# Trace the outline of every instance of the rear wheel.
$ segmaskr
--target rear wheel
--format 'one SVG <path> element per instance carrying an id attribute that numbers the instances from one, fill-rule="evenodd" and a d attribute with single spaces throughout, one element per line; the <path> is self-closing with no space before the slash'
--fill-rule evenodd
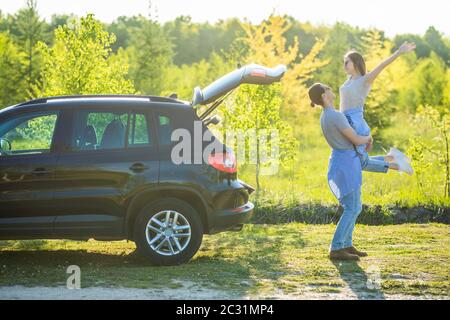
<path id="1" fill-rule="evenodd" d="M 141 210 L 135 221 L 134 232 L 134 237 L 138 252 L 149 260 L 152 264 L 159 265 L 175 265 L 187 262 L 195 255 L 201 245 L 203 234 L 202 222 L 198 213 L 191 205 L 184 201 L 174 198 L 168 198 L 159 200 L 148 205 Z"/>

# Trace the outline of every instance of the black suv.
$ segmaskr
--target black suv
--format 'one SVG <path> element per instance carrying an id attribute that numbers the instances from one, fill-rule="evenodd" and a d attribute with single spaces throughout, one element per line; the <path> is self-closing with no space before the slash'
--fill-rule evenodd
<path id="1" fill-rule="evenodd" d="M 136 242 L 137 249 L 153 263 L 159 265 L 171 265 L 186 262 L 195 254 L 201 245 L 203 234 L 211 234 L 227 230 L 239 230 L 253 212 L 253 204 L 248 201 L 252 188 L 237 178 L 236 163 L 232 151 L 211 134 L 213 142 L 220 145 L 200 162 L 173 163 L 173 149 L 181 141 L 173 141 L 173 133 L 178 129 L 191 134 L 190 150 L 183 150 L 193 157 L 204 151 L 208 142 L 201 141 L 201 150 L 195 150 L 195 130 L 201 129 L 201 134 L 210 133 L 207 124 L 217 122 L 215 117 L 208 117 L 226 95 L 242 83 L 267 84 L 279 80 L 284 73 L 285 68 L 268 69 L 262 66 L 250 65 L 228 74 L 204 89 L 195 88 L 193 102 L 186 103 L 173 98 L 146 96 L 109 95 L 52 97 L 33 100 L 0 110 L 0 240 L 65 238 L 80 240 L 92 238 L 103 240 L 129 239 Z M 212 103 L 203 115 L 197 116 L 195 105 Z"/>

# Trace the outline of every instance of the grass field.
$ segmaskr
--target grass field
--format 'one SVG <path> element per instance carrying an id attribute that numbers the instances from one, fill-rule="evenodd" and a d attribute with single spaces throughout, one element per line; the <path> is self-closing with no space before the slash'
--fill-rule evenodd
<path id="1" fill-rule="evenodd" d="M 173 267 L 151 267 L 134 253 L 135 245 L 131 242 L 100 242 L 92 240 L 85 242 L 57 240 L 27 241 L 0 241 L 0 294 L 10 286 L 45 287 L 64 287 L 68 276 L 66 269 L 71 265 L 81 266 L 81 287 L 118 288 L 183 289 L 183 283 L 193 283 L 205 288 L 235 293 L 238 297 L 257 298 L 303 298 L 307 293 L 382 299 L 392 297 L 399 298 L 418 297 L 450 299 L 450 225 L 429 223 L 376 226 L 358 225 L 355 232 L 355 245 L 370 254 L 359 262 L 332 263 L 326 256 L 335 224 L 309 225 L 297 223 L 271 225 L 249 224 L 239 233 L 225 233 L 205 237 L 202 247 L 189 264 Z M 322 136 L 317 118 L 307 117 L 294 128 L 300 144 L 297 160 L 274 176 L 261 176 L 261 188 L 260 209 L 267 203 L 280 205 L 283 210 L 299 204 L 311 203 L 334 207 L 338 203 L 328 188 L 326 173 L 330 150 Z M 387 174 L 364 173 L 362 200 L 365 205 L 394 205 L 410 207 L 418 205 L 450 206 L 450 198 L 444 198 L 442 168 L 432 164 L 424 176 L 409 176 L 391 172 Z M 396 124 L 375 137 L 375 154 L 383 153 L 382 147 L 388 150 L 391 144 L 406 150 L 408 138 L 413 130 L 410 119 L 397 115 Z M 244 166 L 239 169 L 239 178 L 255 186 L 254 168 Z M 272 214 L 281 213 L 275 210 Z"/>
<path id="2" fill-rule="evenodd" d="M 359 262 L 332 263 L 327 257 L 328 247 L 335 225 L 310 225 L 291 223 L 279 225 L 246 225 L 242 231 L 237 233 L 229 232 L 206 237 L 200 250 L 189 264 L 171 267 L 151 267 L 134 254 L 135 245 L 131 242 L 100 242 L 92 240 L 85 242 L 54 240 L 44 241 L 5 241 L 0 244 L 0 290 L 7 290 L 6 286 L 20 285 L 27 286 L 65 286 L 67 277 L 66 268 L 70 265 L 81 266 L 81 287 L 173 288 L 179 288 L 182 282 L 192 282 L 205 287 L 233 292 L 246 297 L 301 297 L 306 292 L 334 294 L 349 292 L 358 298 L 377 298 L 382 299 L 391 295 L 404 295 L 422 297 L 450 297 L 450 226 L 438 224 L 407 224 L 391 226 L 368 226 L 358 225 L 355 232 L 355 244 L 370 254 Z M 368 281 L 374 285 L 368 287 Z"/>
<path id="3" fill-rule="evenodd" d="M 261 194 L 260 201 L 287 205 L 299 203 L 320 203 L 326 205 L 337 203 L 328 186 L 327 177 L 328 160 L 331 151 L 322 134 L 318 118 L 319 111 L 315 109 L 316 117 L 305 116 L 294 127 L 295 135 L 300 143 L 299 148 L 295 162 L 286 167 L 282 167 L 276 175 L 260 176 Z M 444 190 L 445 172 L 442 166 L 435 163 L 431 163 L 425 174 L 409 176 L 395 171 L 390 171 L 386 174 L 367 172 L 363 172 L 362 200 L 364 204 L 373 205 L 395 205 L 411 207 L 416 205 L 433 204 L 437 206 L 450 206 L 450 198 L 444 197 Z M 420 133 L 414 126 L 411 116 L 401 113 L 392 116 L 392 126 L 374 134 L 374 149 L 369 155 L 378 155 L 385 154 L 384 150 L 388 151 L 390 147 L 394 146 L 405 152 L 409 145 L 408 139 Z M 244 165 L 239 170 L 239 177 L 251 185 L 255 185 L 254 165 Z M 412 164 L 414 169 L 415 162 L 414 158 Z M 428 161 L 427 157 L 422 161 Z M 420 180 L 422 186 L 418 185 Z"/>

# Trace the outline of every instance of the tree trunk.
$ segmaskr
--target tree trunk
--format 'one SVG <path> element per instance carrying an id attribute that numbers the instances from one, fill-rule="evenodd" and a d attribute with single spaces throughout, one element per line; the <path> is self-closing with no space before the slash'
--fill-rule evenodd
<path id="1" fill-rule="evenodd" d="M 259 199 L 260 187 L 259 177 L 260 173 L 260 161 L 259 148 L 259 144 L 258 135 L 256 138 L 257 149 L 256 147 L 257 152 L 256 171 L 256 201 L 257 203 Z"/>
<path id="2" fill-rule="evenodd" d="M 31 92 L 31 89 L 33 81 L 32 77 L 33 67 L 33 39 L 30 33 L 29 37 L 28 42 L 29 40 L 28 57 L 28 91 Z"/>
<path id="3" fill-rule="evenodd" d="M 447 134 L 446 121 L 444 118 L 443 125 L 443 131 L 445 144 L 446 148 L 445 159 L 446 172 L 445 191 L 445 197 L 450 197 L 450 166 L 449 139 Z"/>

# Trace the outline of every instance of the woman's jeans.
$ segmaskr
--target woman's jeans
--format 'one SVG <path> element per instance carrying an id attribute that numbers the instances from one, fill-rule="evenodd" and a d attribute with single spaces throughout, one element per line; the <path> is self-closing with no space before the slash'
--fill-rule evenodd
<path id="1" fill-rule="evenodd" d="M 389 164 L 385 162 L 383 156 L 369 156 L 365 149 L 368 144 L 361 144 L 363 145 L 356 146 L 355 149 L 359 156 L 361 161 L 362 170 L 372 172 L 379 172 L 386 173 L 389 168 Z M 358 135 L 365 136 L 370 136 L 371 130 L 364 118 L 364 108 L 361 106 L 344 111 L 344 115 L 345 115 L 349 123 Z"/>
<path id="2" fill-rule="evenodd" d="M 367 152 L 361 153 L 357 152 L 359 157 L 361 161 L 361 166 L 363 171 L 376 172 L 387 173 L 387 172 L 389 168 L 389 163 L 388 163 L 384 160 L 384 156 L 369 156 Z"/>
<path id="3" fill-rule="evenodd" d="M 331 246 L 331 250 L 338 250 L 352 246 L 352 236 L 357 217 L 358 217 L 362 209 L 361 196 L 361 187 L 360 187 L 351 192 L 342 198 L 341 204 L 344 209 L 343 213 L 337 225 Z"/>

